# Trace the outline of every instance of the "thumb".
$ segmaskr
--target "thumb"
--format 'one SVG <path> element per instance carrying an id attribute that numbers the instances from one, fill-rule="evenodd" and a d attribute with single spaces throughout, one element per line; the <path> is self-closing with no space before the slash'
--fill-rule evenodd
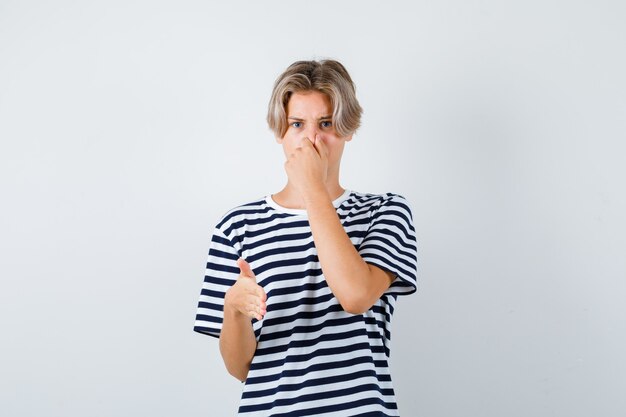
<path id="1" fill-rule="evenodd" d="M 240 274 L 244 276 L 256 279 L 256 277 L 251 268 L 249 264 L 242 258 L 237 259 L 237 264 L 240 270 Z"/>
<path id="2" fill-rule="evenodd" d="M 320 135 L 316 135 L 313 144 L 318 153 L 321 157 L 326 158 L 328 155 L 328 150 Z"/>
<path id="3" fill-rule="evenodd" d="M 311 139 L 309 137 L 305 137 L 301 140 L 300 145 L 300 147 L 306 147 L 310 146 L 314 147 L 314 142 L 315 138 Z"/>

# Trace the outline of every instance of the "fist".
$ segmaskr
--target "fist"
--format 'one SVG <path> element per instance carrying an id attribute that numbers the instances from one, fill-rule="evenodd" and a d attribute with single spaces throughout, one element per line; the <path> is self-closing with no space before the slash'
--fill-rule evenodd
<path id="1" fill-rule="evenodd" d="M 303 196 L 307 192 L 321 188 L 325 188 L 325 184 L 327 179 L 328 161 L 328 150 L 318 134 L 313 141 L 307 138 L 302 139 L 302 145 L 294 150 L 285 163 L 285 169 L 290 181 Z"/>

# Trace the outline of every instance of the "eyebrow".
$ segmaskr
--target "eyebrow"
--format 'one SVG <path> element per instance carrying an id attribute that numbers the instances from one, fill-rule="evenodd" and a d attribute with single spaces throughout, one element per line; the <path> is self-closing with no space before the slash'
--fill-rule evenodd
<path id="1" fill-rule="evenodd" d="M 329 119 L 332 120 L 332 116 L 322 116 L 324 117 L 321 117 L 317 120 L 325 120 Z M 288 119 L 290 119 L 298 121 L 303 121 L 305 120 L 300 118 L 294 117 L 288 117 Z"/>

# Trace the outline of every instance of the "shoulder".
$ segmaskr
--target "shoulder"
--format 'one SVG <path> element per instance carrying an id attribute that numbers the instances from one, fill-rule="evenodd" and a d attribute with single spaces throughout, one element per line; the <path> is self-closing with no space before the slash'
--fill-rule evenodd
<path id="1" fill-rule="evenodd" d="M 371 212 L 377 212 L 381 210 L 386 210 L 395 208 L 406 213 L 410 217 L 412 217 L 411 205 L 403 195 L 397 193 L 389 192 L 381 194 L 366 193 L 353 191 L 347 203 L 351 205 L 366 208 Z"/>
<path id="2" fill-rule="evenodd" d="M 246 203 L 240 204 L 224 212 L 217 222 L 216 224 L 216 228 L 224 232 L 229 229 L 240 224 L 248 219 L 255 218 L 266 214 L 269 210 L 269 208 L 265 197 L 260 197 L 258 198 Z"/>

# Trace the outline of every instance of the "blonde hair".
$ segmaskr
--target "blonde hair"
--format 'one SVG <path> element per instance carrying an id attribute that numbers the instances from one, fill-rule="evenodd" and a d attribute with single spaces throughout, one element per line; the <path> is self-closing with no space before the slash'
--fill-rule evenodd
<path id="1" fill-rule="evenodd" d="M 287 116 L 287 105 L 292 94 L 297 92 L 312 91 L 318 91 L 329 96 L 333 110 L 332 120 L 335 130 L 339 136 L 344 137 L 354 133 L 360 125 L 362 109 L 356 97 L 354 83 L 343 65 L 336 60 L 322 60 L 320 61 L 298 61 L 290 65 L 276 80 L 268 107 L 267 121 L 270 128 L 277 137 L 283 137 L 288 129 Z"/>

